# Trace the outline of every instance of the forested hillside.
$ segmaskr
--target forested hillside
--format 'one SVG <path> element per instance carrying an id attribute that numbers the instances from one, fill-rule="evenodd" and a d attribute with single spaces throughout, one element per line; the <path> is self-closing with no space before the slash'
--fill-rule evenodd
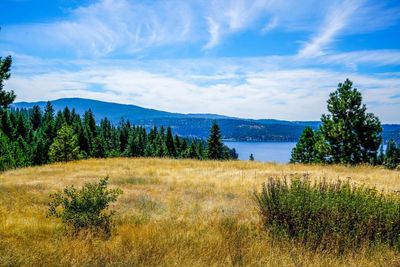
<path id="1" fill-rule="evenodd" d="M 220 125 L 223 139 L 227 140 L 244 141 L 272 141 L 276 142 L 285 141 L 297 141 L 305 127 L 309 126 L 314 129 L 318 129 L 320 122 L 316 121 L 289 121 L 270 119 L 263 119 L 257 120 L 236 118 L 214 114 L 185 114 L 173 113 L 140 107 L 138 106 L 104 102 L 90 99 L 72 98 L 65 98 L 51 101 L 55 111 L 61 111 L 68 106 L 70 110 L 75 109 L 76 113 L 82 115 L 90 108 L 98 122 L 106 117 L 114 124 L 119 124 L 122 118 L 129 121 L 134 124 L 143 126 L 148 130 L 155 126 L 159 127 L 167 125 L 173 129 L 175 134 L 182 136 L 204 139 L 208 137 L 208 131 L 214 120 Z M 388 125 L 383 124 L 383 140 L 386 141 L 392 139 L 400 142 L 400 125 L 393 124 Z M 32 108 L 35 104 L 43 109 L 46 105 L 46 102 L 21 102 L 12 104 L 14 108 Z M 264 116 L 268 117 L 268 113 Z"/>

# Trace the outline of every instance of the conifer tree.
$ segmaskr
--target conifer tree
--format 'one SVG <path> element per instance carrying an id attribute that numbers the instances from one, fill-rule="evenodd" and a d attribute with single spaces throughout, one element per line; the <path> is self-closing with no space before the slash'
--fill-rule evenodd
<path id="1" fill-rule="evenodd" d="M 11 103 L 15 100 L 16 97 L 13 90 L 8 92 L 4 91 L 4 81 L 9 79 L 11 74 L 10 73 L 10 69 L 12 64 L 12 60 L 11 56 L 7 56 L 7 57 L 3 59 L 0 56 L 0 111 L 1 113 L 3 109 L 7 109 Z"/>
<path id="2" fill-rule="evenodd" d="M 13 139 L 15 133 L 14 130 L 14 125 L 13 125 L 11 117 L 14 117 L 13 113 L 8 112 L 10 111 L 4 110 L 2 111 L 0 111 L 0 116 L 1 122 L 0 124 L 2 132 L 11 140 Z"/>
<path id="3" fill-rule="evenodd" d="M 167 149 L 168 156 L 172 157 L 176 157 L 176 150 L 174 142 L 174 139 L 172 133 L 171 127 L 168 127 L 167 130 L 166 141 L 165 141 Z"/>
<path id="4" fill-rule="evenodd" d="M 300 137 L 299 140 L 296 145 L 292 150 L 290 162 L 295 163 L 311 163 L 315 161 L 316 154 L 315 147 L 315 141 L 316 143 L 314 136 L 315 135 L 313 129 L 310 127 L 306 127 Z"/>
<path id="5" fill-rule="evenodd" d="M 395 169 L 400 163 L 400 149 L 393 140 L 390 140 L 387 144 L 386 152 L 384 158 L 384 163 L 383 161 L 384 166 L 390 169 Z"/>
<path id="6" fill-rule="evenodd" d="M 71 113 L 68 107 L 66 106 L 63 111 L 63 116 L 65 123 L 67 123 L 69 125 L 73 124 L 72 123 L 72 118 Z"/>
<path id="7" fill-rule="evenodd" d="M 42 113 L 40 107 L 36 105 L 34 105 L 30 113 L 30 119 L 32 126 L 32 127 L 34 131 L 38 129 L 41 126 L 42 122 Z"/>
<path id="8" fill-rule="evenodd" d="M 344 83 L 340 83 L 336 91 L 331 93 L 328 102 L 328 110 L 330 114 L 326 115 L 322 115 L 321 122 L 322 120 L 321 130 L 326 141 L 329 145 L 330 149 L 330 155 L 334 163 L 344 163 L 348 164 L 367 163 L 373 162 L 376 158 L 378 149 L 382 140 L 381 136 L 382 128 L 379 120 L 374 114 L 366 112 L 366 107 L 362 102 L 362 95 L 357 89 L 353 88 L 353 84 L 350 80 L 346 79 Z"/>
<path id="9" fill-rule="evenodd" d="M 89 109 L 84 115 L 84 123 L 85 127 L 87 127 L 90 132 L 91 136 L 96 137 L 97 135 L 96 122 L 92 111 Z"/>
<path id="10" fill-rule="evenodd" d="M 207 143 L 207 157 L 208 159 L 217 160 L 223 159 L 223 144 L 221 139 L 222 139 L 219 126 L 216 122 L 213 122 L 213 123 L 210 130 L 210 134 Z"/>
<path id="11" fill-rule="evenodd" d="M 0 130 L 0 172 L 16 167 L 14 158 L 12 145 L 9 138 Z"/>
<path id="12" fill-rule="evenodd" d="M 107 157 L 108 153 L 107 144 L 106 140 L 101 136 L 100 135 L 94 138 L 92 155 L 97 158 L 103 158 Z"/>
<path id="13" fill-rule="evenodd" d="M 51 161 L 63 161 L 65 162 L 78 159 L 79 153 L 79 149 L 77 137 L 74 133 L 72 128 L 65 123 L 58 132 L 56 137 L 52 145 L 50 146 L 49 155 Z"/>
<path id="14" fill-rule="evenodd" d="M 252 154 L 250 154 L 249 159 L 249 161 L 254 161 L 255 159 L 254 160 L 254 155 Z"/>

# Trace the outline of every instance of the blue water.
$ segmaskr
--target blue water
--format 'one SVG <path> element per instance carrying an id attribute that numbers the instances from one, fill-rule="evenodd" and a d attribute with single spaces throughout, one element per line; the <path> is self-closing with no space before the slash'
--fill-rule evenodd
<path id="1" fill-rule="evenodd" d="M 231 148 L 235 148 L 238 154 L 240 160 L 248 160 L 250 155 L 252 153 L 256 161 L 270 162 L 287 163 L 289 162 L 291 155 L 291 151 L 296 144 L 295 142 L 229 142 L 225 141 L 224 144 Z"/>

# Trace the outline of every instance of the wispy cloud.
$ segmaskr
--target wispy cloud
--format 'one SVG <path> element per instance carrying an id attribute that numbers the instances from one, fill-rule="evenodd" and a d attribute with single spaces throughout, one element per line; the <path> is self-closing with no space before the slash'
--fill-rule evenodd
<path id="1" fill-rule="evenodd" d="M 263 34 L 264 34 L 272 30 L 278 26 L 278 21 L 277 17 L 272 18 L 266 25 L 265 23 L 265 26 L 261 29 L 263 30 L 261 30 Z"/>
<path id="2" fill-rule="evenodd" d="M 324 23 L 323 23 L 319 32 L 315 37 L 300 50 L 299 55 L 303 57 L 312 56 L 319 56 L 324 53 L 324 49 L 328 47 L 338 34 L 348 26 L 348 21 L 356 12 L 360 8 L 364 1 L 358 0 L 353 1 L 344 1 L 331 7 L 330 11 L 329 11 Z"/>
<path id="3" fill-rule="evenodd" d="M 332 1 L 333 4 L 329 7 L 328 11 L 324 20 L 316 34 L 310 41 L 305 44 L 299 52 L 298 55 L 302 57 L 309 57 L 320 56 L 326 53 L 327 49 L 331 48 L 332 43 L 336 41 L 339 36 L 369 32 L 384 28 L 389 26 L 399 19 L 400 9 L 396 7 L 394 8 L 387 8 L 382 4 L 377 4 L 367 0 L 342 0 L 340 1 Z"/>
<path id="4" fill-rule="evenodd" d="M 29 46 L 34 46 L 44 49 L 61 51 L 65 49 L 72 54 L 102 56 L 112 53 L 133 53 L 151 47 L 166 45 L 186 41 L 190 41 L 196 38 L 191 30 L 192 10 L 189 6 L 182 2 L 177 5 L 169 1 L 160 1 L 141 4 L 125 0 L 104 0 L 86 7 L 81 7 L 71 11 L 69 18 L 49 23 L 18 25 L 5 27 L 2 39 L 15 45 L 24 46 L 25 39 L 29 39 Z"/>
<path id="5" fill-rule="evenodd" d="M 211 17 L 207 18 L 208 25 L 208 29 L 210 36 L 210 38 L 208 42 L 204 47 L 204 49 L 209 49 L 215 46 L 219 43 L 220 39 L 220 25 L 216 23 Z"/>

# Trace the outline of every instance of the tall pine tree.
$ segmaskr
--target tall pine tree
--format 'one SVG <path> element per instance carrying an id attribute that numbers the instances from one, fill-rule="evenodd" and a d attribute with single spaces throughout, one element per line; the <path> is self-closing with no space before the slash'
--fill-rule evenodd
<path id="1" fill-rule="evenodd" d="M 210 134 L 207 143 L 207 157 L 208 159 L 217 160 L 223 159 L 223 147 L 222 138 L 218 124 L 214 121 L 213 123 L 210 130 Z"/>

